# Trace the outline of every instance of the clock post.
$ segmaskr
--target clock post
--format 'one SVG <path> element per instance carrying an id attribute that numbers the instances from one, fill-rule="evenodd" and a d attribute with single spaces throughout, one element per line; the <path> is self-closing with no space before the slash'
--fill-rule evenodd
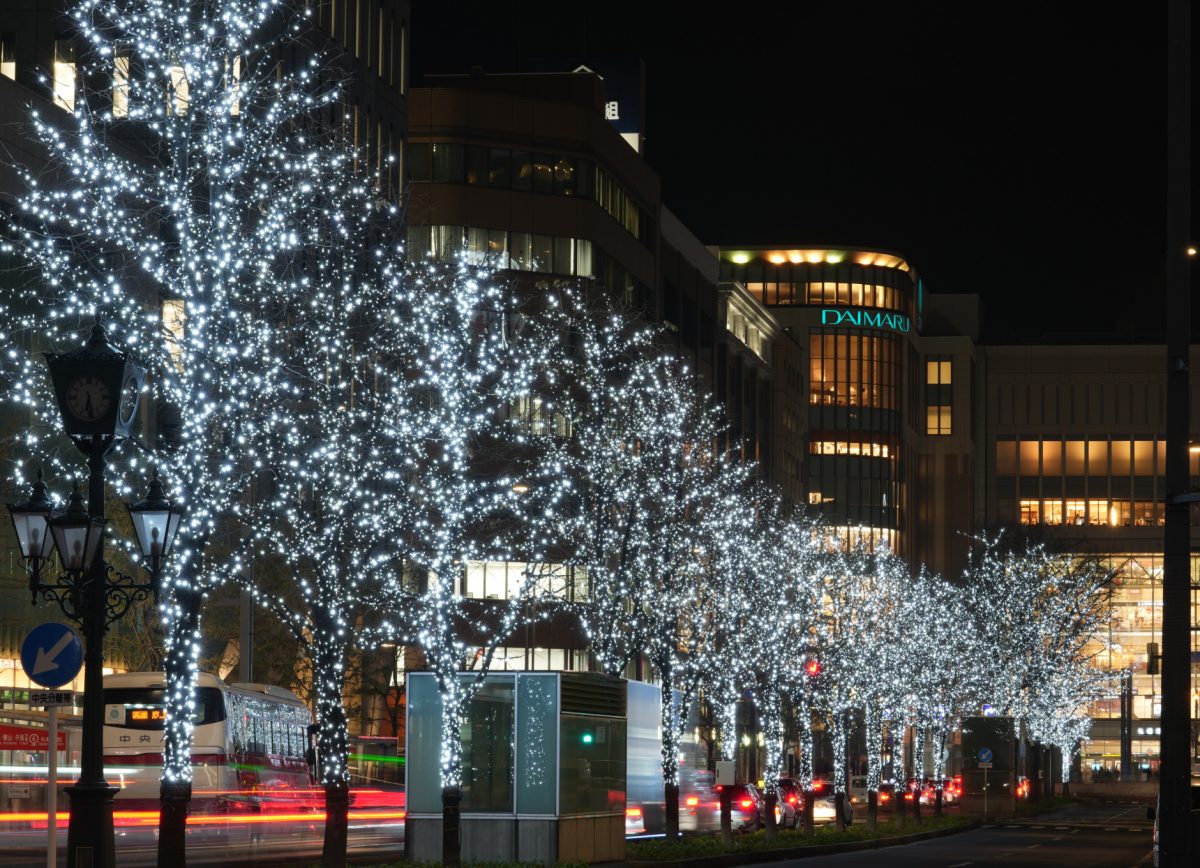
<path id="1" fill-rule="evenodd" d="M 62 558 L 69 573 L 76 567 L 75 581 L 81 590 L 76 614 L 85 637 L 81 770 L 77 784 L 66 789 L 70 802 L 67 868 L 111 868 L 116 865 L 113 823 L 113 797 L 117 789 L 105 780 L 103 769 L 103 645 L 109 623 L 122 615 L 144 586 L 127 584 L 114 596 L 120 601 L 114 606 L 108 568 L 103 557 L 105 515 L 104 480 L 106 456 L 116 442 L 129 436 L 146 370 L 109 342 L 98 314 L 89 342 L 75 352 L 46 355 L 66 434 L 87 457 L 89 474 L 86 514 L 77 494 L 72 498 L 75 508 L 48 521 L 60 553 L 78 551 L 80 560 L 75 565 Z M 86 534 L 88 544 L 70 543 L 70 531 Z"/>

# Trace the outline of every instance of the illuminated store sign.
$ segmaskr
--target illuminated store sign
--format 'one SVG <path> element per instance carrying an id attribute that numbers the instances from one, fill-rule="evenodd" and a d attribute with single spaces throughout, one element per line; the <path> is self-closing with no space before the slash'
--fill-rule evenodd
<path id="1" fill-rule="evenodd" d="M 821 325 L 849 325 L 891 329 L 899 332 L 906 333 L 910 331 L 910 320 L 906 315 L 863 309 L 842 309 L 824 308 L 821 312 Z"/>

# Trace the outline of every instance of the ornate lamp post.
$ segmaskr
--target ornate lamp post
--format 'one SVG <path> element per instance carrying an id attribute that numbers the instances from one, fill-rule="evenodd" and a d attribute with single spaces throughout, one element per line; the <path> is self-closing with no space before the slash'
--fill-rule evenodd
<path id="1" fill-rule="evenodd" d="M 146 371 L 129 355 L 110 344 L 98 316 L 89 341 L 79 350 L 64 354 L 46 354 L 66 433 L 88 458 L 89 477 L 87 506 L 76 487 L 64 512 L 53 515 L 40 470 L 29 501 L 9 507 L 23 557 L 29 562 L 31 595 L 57 603 L 66 616 L 80 624 L 85 639 L 81 774 L 75 786 L 66 789 L 70 799 L 67 868 L 114 868 L 113 799 L 116 790 L 103 776 L 103 642 L 109 625 L 122 617 L 133 604 L 157 592 L 159 570 L 171 547 L 183 510 L 167 502 L 156 472 L 145 500 L 128 508 L 151 579 L 144 583 L 113 569 L 104 560 L 104 474 L 107 454 L 116 442 L 129 436 Z M 57 551 L 64 573 L 47 584 L 41 579 L 50 554 L 51 540 Z"/>

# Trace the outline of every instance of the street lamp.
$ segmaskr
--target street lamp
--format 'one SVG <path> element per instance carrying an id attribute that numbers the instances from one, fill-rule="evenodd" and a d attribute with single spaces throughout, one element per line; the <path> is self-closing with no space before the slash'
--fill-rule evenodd
<path id="1" fill-rule="evenodd" d="M 77 581 L 94 566 L 105 521 L 93 518 L 85 508 L 76 484 L 69 499 L 66 511 L 49 519 L 48 524 L 63 569 Z"/>
<path id="2" fill-rule="evenodd" d="M 30 563 L 30 587 L 32 602 L 36 604 L 41 567 L 50 557 L 53 541 L 47 525 L 53 511 L 53 505 L 49 499 L 40 467 L 30 498 L 22 503 L 8 505 L 22 557 Z"/>
<path id="3" fill-rule="evenodd" d="M 130 436 L 146 372 L 131 355 L 110 344 L 98 315 L 87 345 L 71 353 L 46 355 L 66 434 L 87 457 L 89 472 L 87 505 L 76 486 L 63 513 L 54 514 L 40 470 L 28 502 L 8 506 L 23 556 L 28 562 L 34 603 L 39 595 L 58 604 L 65 615 L 81 625 L 85 640 L 81 767 L 78 782 L 67 790 L 70 801 L 67 868 L 114 868 L 113 799 L 116 789 L 103 776 L 103 641 L 109 625 L 123 617 L 132 605 L 157 591 L 159 573 L 173 541 L 184 510 L 167 501 L 156 472 L 145 500 L 128 508 L 151 581 L 141 582 L 112 568 L 104 560 L 105 509 L 104 476 L 107 455 L 115 443 Z M 64 573 L 46 583 L 42 575 L 50 553 L 49 537 L 57 551 Z"/>
<path id="4" fill-rule="evenodd" d="M 157 470 L 155 470 L 145 499 L 127 507 L 142 556 L 148 565 L 152 576 L 157 577 L 163 561 L 172 547 L 177 530 L 185 511 L 182 506 L 167 501 Z"/>

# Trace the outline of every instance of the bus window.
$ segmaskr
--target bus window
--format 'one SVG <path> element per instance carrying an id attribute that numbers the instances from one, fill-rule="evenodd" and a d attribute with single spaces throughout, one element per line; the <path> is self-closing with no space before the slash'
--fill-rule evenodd
<path id="1" fill-rule="evenodd" d="M 130 688 L 118 687 L 104 689 L 105 721 L 107 725 L 131 729 L 162 730 L 165 722 L 165 690 L 161 688 Z M 207 687 L 197 689 L 195 709 L 193 713 L 192 724 L 199 725 L 215 723 L 226 719 L 224 703 L 220 689 Z"/>

